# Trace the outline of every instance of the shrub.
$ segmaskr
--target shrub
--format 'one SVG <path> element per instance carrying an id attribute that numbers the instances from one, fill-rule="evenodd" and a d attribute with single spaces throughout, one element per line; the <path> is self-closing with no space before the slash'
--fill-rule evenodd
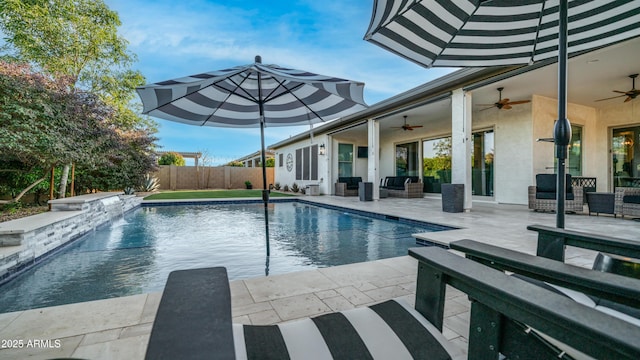
<path id="1" fill-rule="evenodd" d="M 228 163 L 227 162 L 226 166 L 237 167 L 244 167 L 244 163 L 239 161 L 232 161 Z"/>
<path id="2" fill-rule="evenodd" d="M 159 190 L 160 186 L 159 181 L 156 177 L 152 177 L 151 175 L 147 174 L 144 179 L 144 181 L 139 191 L 146 192 L 153 192 Z"/>
<path id="3" fill-rule="evenodd" d="M 274 187 L 276 191 L 277 190 L 280 190 L 281 188 L 281 186 L 279 182 L 276 182 Z"/>
<path id="4" fill-rule="evenodd" d="M 168 165 L 185 166 L 185 161 L 183 157 L 178 153 L 174 152 L 166 152 L 168 153 L 163 154 L 158 161 L 159 166 L 160 165 Z"/>
<path id="5" fill-rule="evenodd" d="M 289 189 L 288 185 L 284 185 L 283 191 L 288 192 L 289 190 Z"/>
<path id="6" fill-rule="evenodd" d="M 291 190 L 295 193 L 297 193 L 299 191 L 299 187 L 298 187 L 297 183 L 293 183 L 292 188 L 291 186 Z"/>

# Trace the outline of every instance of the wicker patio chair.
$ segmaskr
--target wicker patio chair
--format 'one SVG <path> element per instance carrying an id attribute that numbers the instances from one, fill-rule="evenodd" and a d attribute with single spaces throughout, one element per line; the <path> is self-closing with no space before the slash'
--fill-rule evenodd
<path id="1" fill-rule="evenodd" d="M 528 208 L 535 211 L 556 211 L 556 174 L 536 174 L 536 186 L 528 186 Z M 584 193 L 582 186 L 572 186 L 571 175 L 567 174 L 566 183 L 566 190 L 565 211 L 578 213 L 583 211 L 583 202 Z"/>

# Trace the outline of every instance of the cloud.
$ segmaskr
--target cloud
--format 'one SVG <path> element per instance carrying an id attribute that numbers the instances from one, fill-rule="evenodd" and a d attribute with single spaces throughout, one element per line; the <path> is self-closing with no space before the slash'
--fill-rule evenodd
<path id="1" fill-rule="evenodd" d="M 270 1 L 230 0 L 226 1 L 196 0 L 181 2 L 173 0 L 105 0 L 108 6 L 119 12 L 123 24 L 119 31 L 130 43 L 131 50 L 139 56 L 137 67 L 146 77 L 148 82 L 156 82 L 198 73 L 251 63 L 256 55 L 261 55 L 264 62 L 343 78 L 365 82 L 365 99 L 370 105 L 398 94 L 444 74 L 447 70 L 425 69 L 362 40 L 369 24 L 372 7 L 372 1 L 306 0 Z M 228 158 L 236 158 L 260 149 L 259 129 L 244 130 L 212 128 L 202 129 L 160 120 L 161 128 L 159 134 L 161 144 L 182 151 L 210 150 L 213 155 Z M 267 146 L 304 131 L 308 131 L 308 127 L 281 127 L 276 130 L 268 128 L 265 133 Z"/>

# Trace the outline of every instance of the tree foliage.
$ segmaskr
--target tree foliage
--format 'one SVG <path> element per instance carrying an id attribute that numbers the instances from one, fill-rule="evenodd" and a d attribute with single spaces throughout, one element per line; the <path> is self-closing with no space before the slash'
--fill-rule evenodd
<path id="1" fill-rule="evenodd" d="M 167 152 L 162 155 L 158 161 L 159 166 L 160 165 L 168 165 L 185 166 L 186 162 L 182 155 L 176 152 Z"/>
<path id="2" fill-rule="evenodd" d="M 117 111 L 93 93 L 73 91 L 69 81 L 62 77 L 55 79 L 32 70 L 28 65 L 0 62 L 0 153 L 4 155 L 0 161 L 2 190 L 15 196 L 17 187 L 24 187 L 29 180 L 42 181 L 52 167 L 73 161 L 79 169 L 91 174 L 103 176 L 104 182 L 86 189 L 113 189 L 128 182 L 132 185 L 139 185 L 145 173 L 155 168 L 151 155 L 155 139 L 148 129 L 122 129 L 113 125 Z M 82 171 L 80 171 L 80 185 L 82 182 Z"/>
<path id="3" fill-rule="evenodd" d="M 136 57 L 127 50 L 127 41 L 116 33 L 121 24 L 117 13 L 109 9 L 102 0 L 0 0 L 0 29 L 5 36 L 2 57 L 32 66 L 2 62 L 3 72 L 1 95 L 0 120 L 2 124 L 0 131 L 0 152 L 7 157 L 1 160 L 6 164 L 20 163 L 20 172 L 47 172 L 53 165 L 76 163 L 76 186 L 83 190 L 112 189 L 140 185 L 146 172 L 154 169 L 153 152 L 156 126 L 148 117 L 140 117 L 132 106 L 135 87 L 144 84 L 144 76 L 130 68 Z M 17 173 L 12 169 L 1 167 L 9 172 Z"/>
<path id="4" fill-rule="evenodd" d="M 244 167 L 245 165 L 244 163 L 240 161 L 234 161 L 236 160 L 229 162 L 224 166 L 239 167 Z"/>

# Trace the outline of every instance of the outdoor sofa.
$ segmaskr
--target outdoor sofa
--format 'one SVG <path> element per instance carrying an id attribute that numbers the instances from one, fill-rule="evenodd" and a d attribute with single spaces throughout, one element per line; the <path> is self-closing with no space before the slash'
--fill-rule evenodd
<path id="1" fill-rule="evenodd" d="M 498 359 L 502 354 L 508 358 L 557 358 L 563 351 L 575 348 L 595 358 L 640 359 L 640 327 L 597 310 L 576 303 L 571 299 L 437 247 L 410 248 L 410 255 L 418 260 L 415 309 L 398 300 L 392 300 L 373 305 L 275 325 L 261 326 L 232 324 L 230 292 L 225 268 L 215 268 L 175 271 L 170 274 L 154 321 L 146 353 L 146 359 L 253 358 L 365 358 Z M 442 335 L 445 295 L 450 286 L 466 293 L 472 301 L 467 357 Z M 555 346 L 550 344 L 548 339 L 555 341 Z"/>
<path id="2" fill-rule="evenodd" d="M 423 198 L 423 186 L 418 176 L 388 176 L 382 180 L 381 178 L 380 189 L 385 189 L 390 197 L 415 198 Z"/>
<path id="3" fill-rule="evenodd" d="M 624 187 L 616 187 L 615 191 L 614 208 L 614 212 L 616 215 L 640 217 L 640 188 Z"/>
<path id="4" fill-rule="evenodd" d="M 363 181 L 361 177 L 339 177 L 337 182 L 335 184 L 335 196 L 358 196 L 359 183 Z"/>
<path id="5" fill-rule="evenodd" d="M 536 186 L 528 186 L 528 208 L 535 211 L 556 211 L 557 195 L 556 196 L 557 179 L 556 174 L 536 174 Z M 579 213 L 583 211 L 583 201 L 584 194 L 582 186 L 572 186 L 571 175 L 566 174 L 565 205 L 565 211 L 570 212 Z"/>

